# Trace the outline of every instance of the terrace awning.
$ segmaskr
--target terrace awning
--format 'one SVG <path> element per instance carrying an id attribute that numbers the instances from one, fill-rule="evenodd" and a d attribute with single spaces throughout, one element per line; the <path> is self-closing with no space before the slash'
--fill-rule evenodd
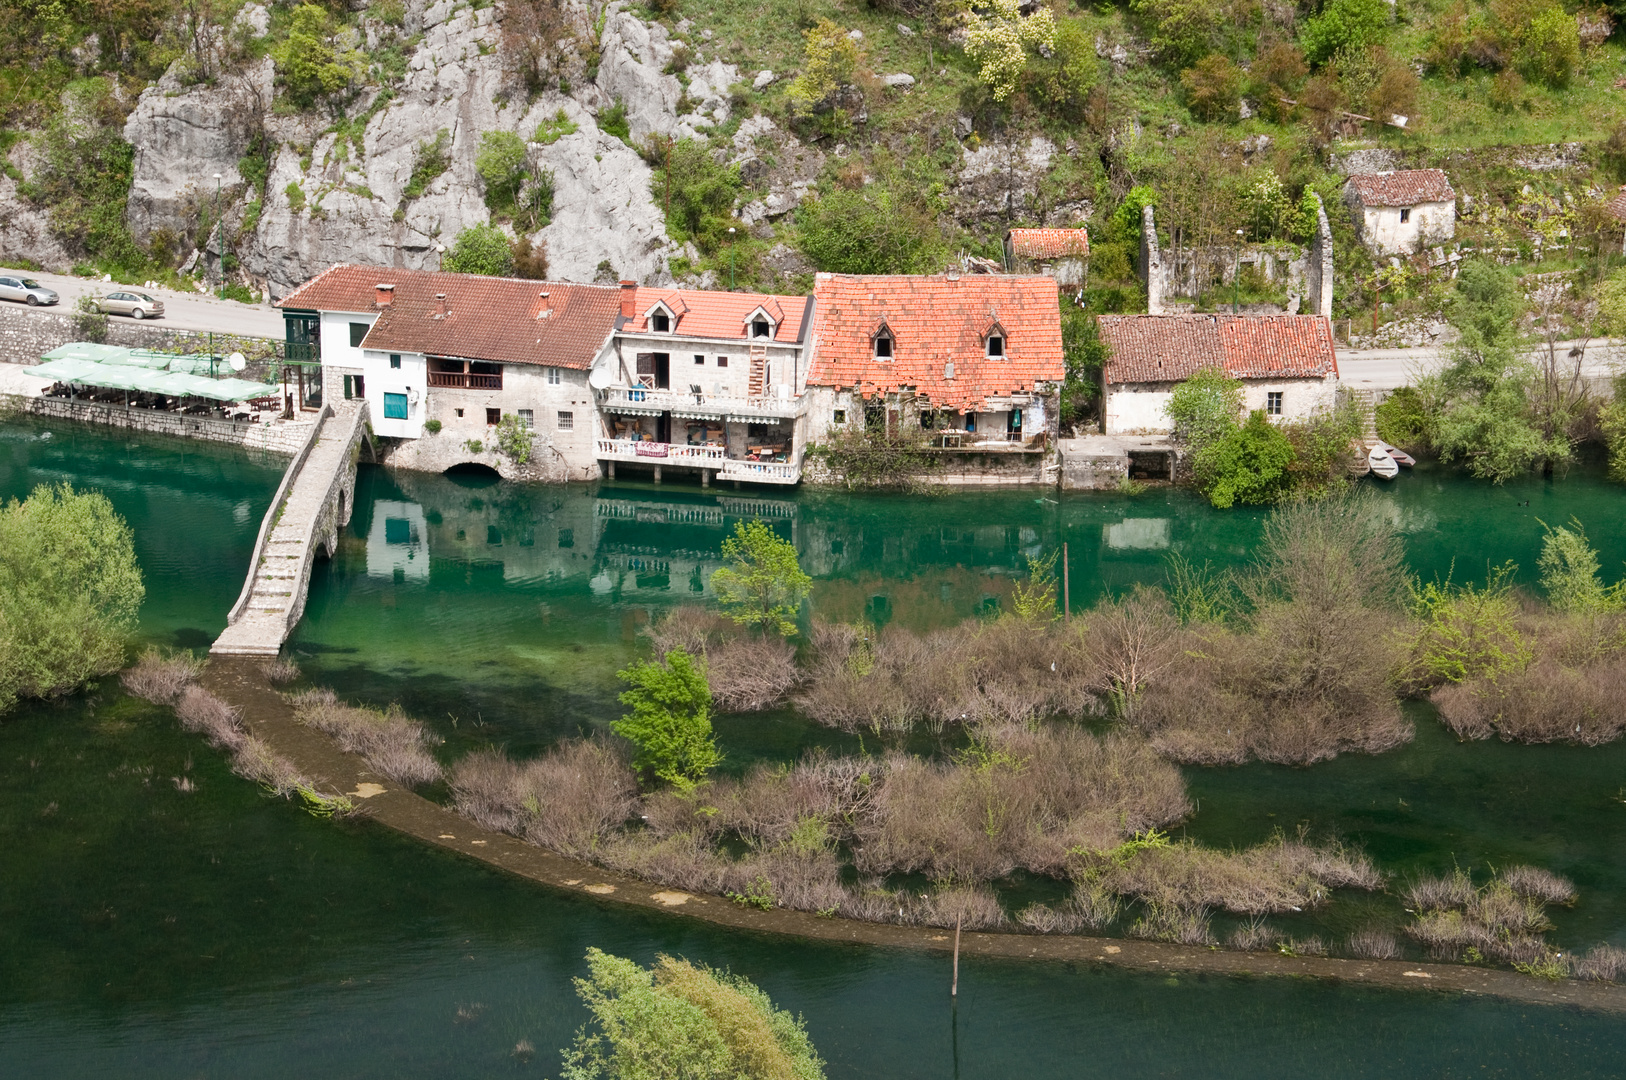
<path id="1" fill-rule="evenodd" d="M 201 398 L 229 402 L 238 402 L 277 395 L 277 386 L 238 379 L 211 379 L 184 371 L 167 371 L 75 358 L 57 358 L 23 370 L 28 374 L 57 381 L 88 386 Z"/>

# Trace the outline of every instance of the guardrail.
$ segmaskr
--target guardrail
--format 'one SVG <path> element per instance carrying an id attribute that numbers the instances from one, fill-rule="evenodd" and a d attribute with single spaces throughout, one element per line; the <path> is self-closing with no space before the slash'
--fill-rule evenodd
<path id="1" fill-rule="evenodd" d="M 266 544 L 293 482 L 306 460 L 326 420 L 333 415 L 331 405 L 323 404 L 303 444 L 284 473 L 282 480 L 263 519 L 251 557 L 249 569 L 242 591 L 228 614 L 227 625 L 232 625 L 240 616 L 251 598 Z"/>
<path id="2" fill-rule="evenodd" d="M 603 408 L 613 411 L 618 406 L 641 410 L 648 409 L 704 414 L 708 416 L 724 417 L 731 414 L 759 418 L 788 419 L 799 415 L 803 402 L 797 398 L 780 398 L 767 395 L 740 397 L 679 390 L 636 387 L 610 387 L 600 392 Z"/>
<path id="3" fill-rule="evenodd" d="M 633 440 L 599 438 L 594 442 L 597 457 L 631 461 L 650 461 L 699 466 L 720 465 L 728 460 L 726 450 L 720 447 L 693 446 Z"/>

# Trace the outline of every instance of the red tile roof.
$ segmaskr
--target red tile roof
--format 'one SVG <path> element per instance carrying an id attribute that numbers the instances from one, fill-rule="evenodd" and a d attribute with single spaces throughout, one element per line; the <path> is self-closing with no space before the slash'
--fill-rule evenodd
<path id="1" fill-rule="evenodd" d="M 746 320 L 759 308 L 765 310 L 775 325 L 772 341 L 781 344 L 801 341 L 808 297 L 667 288 L 639 287 L 636 291 L 634 318 L 623 327 L 623 332 L 648 332 L 647 314 L 660 302 L 677 316 L 672 333 L 695 337 L 721 339 L 743 339 L 747 337 Z"/>
<path id="2" fill-rule="evenodd" d="M 620 311 L 619 288 L 613 287 L 339 264 L 313 278 L 280 301 L 282 308 L 340 312 L 381 313 L 363 342 L 363 347 L 487 361 L 587 369 L 611 334 Z M 376 285 L 393 284 L 393 301 L 382 307 L 376 303 Z M 444 307 L 435 297 L 444 293 Z"/>
<path id="3" fill-rule="evenodd" d="M 1329 321 L 1320 315 L 1281 315 L 1261 316 L 1186 314 L 1180 315 L 1098 315 L 1101 338 L 1110 350 L 1105 370 L 1107 384 L 1177 382 L 1204 368 L 1218 368 L 1238 379 L 1337 377 L 1337 363 Z"/>
<path id="4" fill-rule="evenodd" d="M 857 276 L 819 273 L 815 285 L 814 354 L 807 382 L 811 385 L 856 388 L 867 394 L 913 387 L 935 406 L 961 410 L 982 408 L 986 397 L 1031 392 L 1041 383 L 1062 381 L 1064 371 L 1057 288 L 1048 277 L 995 275 Z M 872 337 L 884 325 L 893 336 L 893 359 L 876 359 Z M 986 333 L 996 325 L 1005 332 L 1005 357 L 986 356 Z"/>
<path id="5" fill-rule="evenodd" d="M 1626 188 L 1624 188 L 1606 203 L 1604 209 L 1612 218 L 1622 221 L 1626 221 Z"/>
<path id="6" fill-rule="evenodd" d="M 1349 179 L 1364 206 L 1410 207 L 1425 203 L 1454 201 L 1456 197 L 1444 172 L 1438 169 L 1394 171 L 1354 175 Z"/>
<path id="7" fill-rule="evenodd" d="M 1089 243 L 1086 229 L 1081 227 L 1062 229 L 1012 229 L 1008 234 L 1013 256 L 1036 259 L 1047 259 L 1073 255 L 1080 256 L 1089 254 Z"/>

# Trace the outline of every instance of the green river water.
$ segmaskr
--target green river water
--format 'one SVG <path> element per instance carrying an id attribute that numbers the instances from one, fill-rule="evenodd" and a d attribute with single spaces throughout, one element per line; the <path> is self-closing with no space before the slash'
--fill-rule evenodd
<path id="1" fill-rule="evenodd" d="M 663 950 L 734 969 L 803 1016 L 834 1077 L 1626 1076 L 1626 1018 L 1476 999 L 1375 991 L 1288 979 L 1166 978 L 1069 965 L 966 961 L 957 1008 L 947 1002 L 947 958 L 752 936 L 552 893 L 363 825 L 323 823 L 231 776 L 217 753 L 108 681 L 76 700 L 19 708 L 0 722 L 0 1077 L 554 1076 L 558 1050 L 586 1017 L 569 987 L 589 944 L 647 961 Z M 735 521 L 761 515 L 797 541 L 821 616 L 927 626 L 952 622 L 996 605 L 1029 553 L 1069 544 L 1074 607 L 1137 581 L 1157 581 L 1169 550 L 1225 566 L 1247 559 L 1261 516 L 1214 512 L 1182 492 L 1086 497 L 1004 491 L 924 498 L 738 492 L 677 486 L 532 487 L 362 469 L 354 519 L 335 560 L 320 566 L 292 652 L 312 680 L 379 704 L 397 700 L 447 735 L 449 753 L 495 742 L 520 755 L 614 718 L 615 670 L 639 653 L 639 627 L 673 604 L 701 599 L 719 542 Z M 1266 766 L 1186 771 L 1198 808 L 1186 831 L 1209 843 L 1251 843 L 1300 824 L 1359 843 L 1394 874 L 1527 861 L 1573 877 L 1582 900 L 1553 914 L 1563 946 L 1626 940 L 1626 743 L 1592 749 L 1456 743 L 1420 708 L 1415 742 L 1381 757 L 1346 757 L 1305 770 Z M 223 626 L 282 462 L 216 447 L 14 420 L 0 427 L 0 498 L 63 479 L 105 491 L 132 524 L 148 587 L 141 637 L 167 645 L 202 646 Z M 1494 488 L 1422 468 L 1384 489 L 1418 573 L 1481 577 L 1487 562 L 1518 561 L 1531 579 L 1543 521 L 1583 520 L 1613 578 L 1626 560 L 1626 497 L 1590 473 Z M 719 720 L 730 768 L 850 741 L 785 714 Z M 1340 897 L 1305 927 L 1335 937 L 1357 924 L 1394 917 L 1393 898 Z M 510 1053 L 521 1038 L 538 1050 L 528 1065 Z"/>

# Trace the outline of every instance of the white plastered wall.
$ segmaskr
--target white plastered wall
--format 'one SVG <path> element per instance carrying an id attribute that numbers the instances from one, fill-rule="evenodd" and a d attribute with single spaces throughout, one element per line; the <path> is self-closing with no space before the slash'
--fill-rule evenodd
<path id="1" fill-rule="evenodd" d="M 1401 222 L 1402 207 L 1364 207 L 1362 213 L 1362 240 L 1369 248 L 1379 254 L 1403 254 L 1415 251 L 1420 246 L 1428 246 L 1448 241 L 1454 236 L 1455 202 L 1429 202 L 1411 208 L 1407 221 Z"/>

